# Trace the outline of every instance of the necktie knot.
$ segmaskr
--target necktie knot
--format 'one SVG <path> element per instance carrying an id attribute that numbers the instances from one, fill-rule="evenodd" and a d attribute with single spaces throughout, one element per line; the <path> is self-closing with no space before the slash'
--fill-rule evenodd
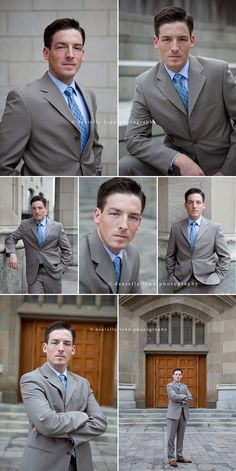
<path id="1" fill-rule="evenodd" d="M 67 96 L 72 98 L 74 93 L 73 87 L 67 87 L 64 93 L 67 95 Z"/>
<path id="2" fill-rule="evenodd" d="M 185 86 L 184 83 L 184 78 L 182 74 L 176 73 L 173 78 L 173 82 L 176 89 L 184 105 L 186 110 L 188 110 L 188 91 Z"/>

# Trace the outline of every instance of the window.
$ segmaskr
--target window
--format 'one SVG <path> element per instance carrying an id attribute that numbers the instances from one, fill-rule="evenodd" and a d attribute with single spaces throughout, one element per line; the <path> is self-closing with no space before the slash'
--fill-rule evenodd
<path id="1" fill-rule="evenodd" d="M 191 345 L 192 343 L 192 337 L 193 339 L 192 332 L 192 318 L 188 317 L 185 317 L 184 320 L 184 344 Z"/>
<path id="2" fill-rule="evenodd" d="M 200 322 L 197 322 L 196 325 L 196 345 L 203 345 L 205 342 L 205 334 L 204 323 Z"/>
<path id="3" fill-rule="evenodd" d="M 147 323 L 147 343 L 150 344 L 156 344 L 156 333 L 157 325 L 155 321 L 151 321 Z"/>
<path id="4" fill-rule="evenodd" d="M 180 344 L 180 314 L 175 313 L 175 314 L 172 315 L 172 344 Z"/>
<path id="5" fill-rule="evenodd" d="M 160 344 L 168 344 L 168 317 L 165 317 L 160 319 Z"/>

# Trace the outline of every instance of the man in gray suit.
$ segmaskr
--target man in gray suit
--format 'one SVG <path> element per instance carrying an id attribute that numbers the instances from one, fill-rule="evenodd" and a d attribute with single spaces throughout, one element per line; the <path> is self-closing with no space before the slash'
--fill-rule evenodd
<path id="1" fill-rule="evenodd" d="M 161 60 L 153 67 L 137 77 L 135 94 L 126 136 L 127 149 L 131 155 L 120 160 L 120 175 L 181 175 L 185 176 L 220 175 L 236 175 L 236 131 L 233 123 L 236 119 L 236 84 L 226 62 L 202 57 L 194 57 L 189 55 L 190 50 L 194 45 L 194 37 L 193 32 L 194 22 L 192 16 L 186 13 L 184 9 L 177 6 L 163 8 L 155 17 L 154 22 L 155 33 L 154 40 L 154 48 L 159 49 Z M 152 135 L 152 125 L 153 121 L 163 128 L 165 135 L 164 143 L 157 137 Z"/>
<path id="2" fill-rule="evenodd" d="M 89 440 L 105 432 L 106 428 L 106 419 L 91 390 L 88 381 L 84 378 L 74 374 L 67 369 L 69 360 L 75 353 L 75 333 L 67 322 L 57 321 L 47 327 L 45 331 L 45 340 L 43 346 L 43 351 L 47 356 L 47 362 L 42 366 L 22 376 L 20 381 L 21 393 L 30 424 L 30 430 L 19 471 L 93 471 L 92 459 Z"/>
<path id="3" fill-rule="evenodd" d="M 141 288 L 139 278 L 139 256 L 137 250 L 130 244 L 141 224 L 141 215 L 145 206 L 146 198 L 139 184 L 134 180 L 127 178 L 115 177 L 102 184 L 99 188 L 97 196 L 97 206 L 94 211 L 94 221 L 97 226 L 97 231 L 86 234 L 82 237 L 80 244 L 79 271 L 79 287 L 80 293 L 120 293 L 124 294 L 141 292 Z"/>
<path id="4" fill-rule="evenodd" d="M 223 233 L 221 226 L 217 223 L 204 218 L 202 214 L 205 207 L 205 194 L 199 188 L 190 188 L 185 194 L 185 207 L 188 214 L 188 218 L 173 224 L 171 228 L 166 257 L 166 267 L 168 275 L 167 285 L 171 287 L 171 291 L 181 291 L 181 293 L 213 293 L 216 287 L 224 278 L 230 266 L 230 257 L 228 248 Z"/>
<path id="5" fill-rule="evenodd" d="M 62 285 L 62 275 L 68 267 L 72 257 L 72 252 L 70 244 L 61 223 L 50 220 L 47 216 L 48 209 L 46 200 L 43 196 L 37 195 L 31 199 L 32 218 L 23 220 L 20 226 L 14 232 L 7 236 L 5 241 L 6 249 L 6 256 L 10 258 L 8 264 L 10 268 L 19 269 L 19 263 L 15 251 L 15 247 L 17 242 L 22 239 L 24 244 L 26 259 L 26 272 L 28 287 L 28 293 L 32 294 L 51 293 L 61 293 Z"/>
<path id="6" fill-rule="evenodd" d="M 99 142 L 96 124 L 96 100 L 92 91 L 78 86 L 74 79 L 75 75 L 78 71 L 84 58 L 85 31 L 75 19 L 64 18 L 56 20 L 45 28 L 44 35 L 44 47 L 43 51 L 44 59 L 48 61 L 49 69 L 42 78 L 31 83 L 22 88 L 10 91 L 7 98 L 6 106 L 0 126 L 0 175 L 20 175 L 16 167 L 22 159 L 24 164 L 21 170 L 21 175 L 55 175 L 68 176 L 101 174 L 102 169 L 101 160 L 102 146 Z"/>
<path id="7" fill-rule="evenodd" d="M 182 370 L 176 367 L 173 371 L 173 381 L 167 384 L 167 390 L 169 401 L 167 413 L 167 429 L 168 451 L 168 459 L 170 466 L 177 467 L 176 461 L 182 463 L 190 463 L 193 461 L 183 458 L 183 443 L 186 423 L 189 417 L 188 403 L 192 401 L 192 396 L 188 389 L 187 385 L 181 383 L 182 375 Z M 176 440 L 176 459 L 175 456 L 175 438 Z"/>

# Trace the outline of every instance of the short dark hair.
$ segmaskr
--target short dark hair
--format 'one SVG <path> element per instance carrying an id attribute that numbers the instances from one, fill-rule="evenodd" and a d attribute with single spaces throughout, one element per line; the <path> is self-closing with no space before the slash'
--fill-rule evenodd
<path id="1" fill-rule="evenodd" d="M 187 26 L 189 31 L 190 36 L 191 36 L 194 28 L 194 21 L 192 16 L 186 12 L 183 8 L 176 6 L 170 6 L 162 9 L 155 15 L 154 20 L 154 28 L 155 34 L 158 38 L 159 36 L 159 32 L 160 26 L 166 23 L 180 22 L 184 22 Z"/>
<path id="2" fill-rule="evenodd" d="M 44 31 L 44 46 L 50 49 L 52 44 L 53 37 L 55 33 L 61 30 L 74 29 L 78 30 L 81 34 L 83 43 L 84 46 L 85 40 L 85 32 L 83 28 L 80 25 L 78 21 L 72 18 L 61 18 L 63 19 L 58 19 L 53 22 L 46 27 Z"/>
<path id="3" fill-rule="evenodd" d="M 180 371 L 181 373 L 182 374 L 183 374 L 183 370 L 180 368 L 174 368 L 172 374 L 175 374 L 176 371 Z"/>
<path id="4" fill-rule="evenodd" d="M 185 202 L 187 202 L 188 196 L 192 194 L 199 194 L 203 197 L 202 198 L 203 203 L 205 200 L 205 194 L 201 189 L 197 188 L 190 188 L 185 194 Z"/>
<path id="5" fill-rule="evenodd" d="M 71 328 L 70 324 L 65 321 L 56 321 L 46 327 L 44 334 L 44 342 L 47 343 L 48 343 L 50 333 L 56 330 L 60 329 L 64 329 L 68 330 L 71 334 L 72 336 L 73 344 L 75 343 L 75 339 L 76 335 L 74 330 Z"/>
<path id="6" fill-rule="evenodd" d="M 135 195 L 140 199 L 141 203 L 141 212 L 143 212 L 146 202 L 146 197 L 142 190 L 141 185 L 134 180 L 127 177 L 115 177 L 108 180 L 101 185 L 98 190 L 97 197 L 97 207 L 103 212 L 107 199 L 107 197 L 115 193 L 126 193 Z"/>
<path id="7" fill-rule="evenodd" d="M 42 197 L 44 196 L 39 195 L 35 195 L 31 200 L 31 205 L 32 207 L 32 203 L 36 202 L 37 201 L 41 201 L 46 209 L 47 205 L 47 201 L 46 198 Z"/>

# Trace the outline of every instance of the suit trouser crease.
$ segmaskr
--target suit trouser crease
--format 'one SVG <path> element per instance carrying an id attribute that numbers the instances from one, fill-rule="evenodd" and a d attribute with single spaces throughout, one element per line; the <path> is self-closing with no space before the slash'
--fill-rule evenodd
<path id="1" fill-rule="evenodd" d="M 167 419 L 167 427 L 168 449 L 168 460 L 174 460 L 175 458 L 175 436 L 176 438 L 176 458 L 182 458 L 183 456 L 183 444 L 184 436 L 186 425 L 186 419 L 185 421 L 183 410 L 182 411 L 180 417 L 178 420 L 171 419 Z"/>

